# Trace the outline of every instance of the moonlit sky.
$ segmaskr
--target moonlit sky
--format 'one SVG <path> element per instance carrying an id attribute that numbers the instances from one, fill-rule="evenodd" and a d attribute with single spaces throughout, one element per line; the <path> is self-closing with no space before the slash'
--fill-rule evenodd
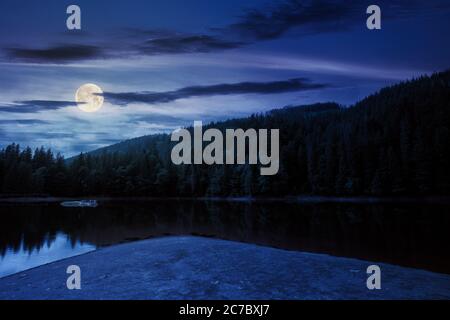
<path id="1" fill-rule="evenodd" d="M 194 120 L 211 121 L 244 116 L 286 106 L 333 101 L 348 106 L 387 85 L 419 75 L 448 69 L 450 64 L 450 42 L 448 38 L 450 23 L 450 0 L 418 1 L 395 0 L 365 1 L 328 0 L 315 1 L 271 0 L 212 0 L 56 1 L 33 1 L 1 0 L 0 8 L 0 148 L 14 142 L 33 147 L 44 145 L 62 153 L 67 157 L 138 136 L 161 132 L 170 132 L 177 127 L 191 125 Z M 74 102 L 74 93 L 83 83 L 96 83 L 105 93 L 105 102 L 102 109 L 95 113 L 83 113 Z M 366 28 L 366 7 L 371 4 L 379 4 L 382 10 L 382 30 L 370 31 Z M 71 4 L 80 5 L 82 14 L 82 31 L 69 31 L 66 27 L 66 7 Z"/>

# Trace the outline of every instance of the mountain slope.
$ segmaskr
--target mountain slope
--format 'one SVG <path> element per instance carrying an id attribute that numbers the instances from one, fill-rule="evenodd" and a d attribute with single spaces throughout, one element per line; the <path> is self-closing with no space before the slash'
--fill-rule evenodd
<path id="1" fill-rule="evenodd" d="M 129 153 L 137 152 L 167 143 L 168 134 L 152 134 L 154 135 L 143 136 L 134 138 L 88 152 L 89 155 L 98 156 L 105 152 L 112 153 L 110 152 Z M 341 110 L 338 104 L 332 103 L 322 103 L 320 104 L 302 106 L 291 106 L 280 109 L 275 109 L 268 112 L 267 114 L 287 118 L 296 118 L 302 116 L 328 112 Z M 251 117 L 245 118 L 232 119 L 224 121 L 204 124 L 204 129 L 213 127 L 222 128 L 241 128 L 248 127 L 246 124 L 253 118 L 259 115 L 252 115 Z"/>

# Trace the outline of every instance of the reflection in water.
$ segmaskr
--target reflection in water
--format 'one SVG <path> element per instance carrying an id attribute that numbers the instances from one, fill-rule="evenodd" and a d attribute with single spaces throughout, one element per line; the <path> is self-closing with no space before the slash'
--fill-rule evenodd
<path id="1" fill-rule="evenodd" d="M 28 269 L 76 255 L 95 250 L 95 246 L 86 244 L 77 243 L 73 244 L 70 241 L 64 234 L 59 234 L 54 237 L 48 239 L 43 243 L 41 247 L 36 247 L 33 249 L 25 249 L 24 243 L 18 248 L 13 249 L 9 247 L 0 260 L 0 277 L 16 273 Z"/>
<path id="2" fill-rule="evenodd" d="M 1 224 L 0 229 L 0 276 L 15 266 L 14 272 L 44 263 L 46 257 L 59 258 L 80 253 L 98 247 L 127 241 L 167 235 L 183 235 L 192 234 L 246 242 L 287 249 L 324 253 L 390 263 L 441 272 L 450 273 L 449 240 L 448 228 L 450 224 L 450 205 L 348 204 L 307 204 L 272 202 L 241 202 L 175 201 L 156 201 L 102 202 L 98 208 L 64 208 L 56 204 L 46 205 L 0 205 Z M 27 261 L 17 258 L 25 253 L 30 254 Z"/>

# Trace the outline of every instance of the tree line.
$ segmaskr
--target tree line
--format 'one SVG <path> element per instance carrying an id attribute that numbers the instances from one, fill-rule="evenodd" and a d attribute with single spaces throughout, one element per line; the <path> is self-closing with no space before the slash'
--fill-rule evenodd
<path id="1" fill-rule="evenodd" d="M 350 107 L 345 107 L 332 103 L 283 108 L 241 119 L 233 119 L 208 125 L 205 129 L 212 127 L 222 130 L 229 128 L 280 128 L 280 170 L 276 176 L 260 176 L 258 165 L 172 165 L 170 155 L 173 144 L 167 134 L 160 134 L 137 138 L 65 160 L 60 154 L 54 155 L 51 150 L 42 148 L 32 151 L 29 147 L 22 150 L 18 144 L 11 144 L 0 151 L 0 194 L 42 194 L 60 196 L 169 196 L 192 197 L 215 196 L 278 196 L 303 194 L 326 195 L 450 195 L 450 71 L 426 76 L 385 88 Z"/>

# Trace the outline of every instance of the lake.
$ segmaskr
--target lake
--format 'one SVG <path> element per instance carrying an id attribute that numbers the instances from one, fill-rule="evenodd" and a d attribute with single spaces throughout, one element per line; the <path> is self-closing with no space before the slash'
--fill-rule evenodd
<path id="1" fill-rule="evenodd" d="M 316 202 L 306 203 L 275 201 L 220 201 L 186 200 L 103 200 L 97 208 L 65 208 L 56 203 L 32 204 L 0 203 L 0 277 L 19 272 L 37 266 L 104 247 L 129 241 L 173 235 L 193 235 L 217 238 L 285 249 L 328 254 L 411 267 L 450 274 L 450 204 L 388 203 L 324 203 Z"/>

